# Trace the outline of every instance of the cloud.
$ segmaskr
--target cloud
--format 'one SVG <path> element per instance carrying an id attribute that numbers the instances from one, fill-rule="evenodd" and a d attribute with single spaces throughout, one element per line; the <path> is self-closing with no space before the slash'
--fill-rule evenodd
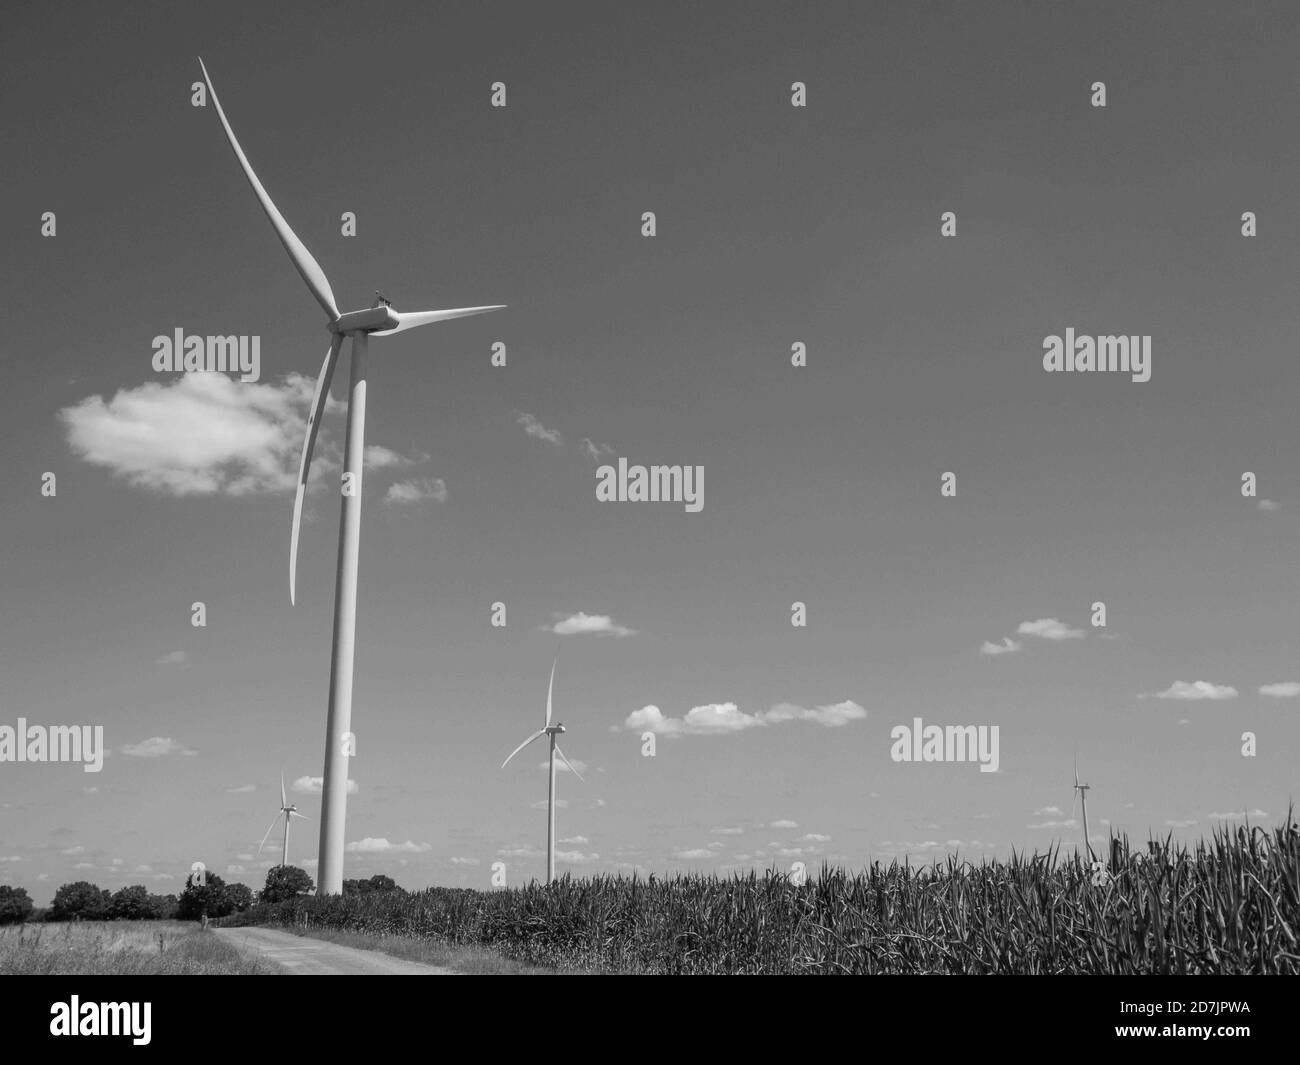
<path id="1" fill-rule="evenodd" d="M 1270 499 L 1265 498 L 1258 501 L 1257 505 L 1258 509 L 1265 511 L 1275 511 L 1280 509 L 1280 504 Z"/>
<path id="2" fill-rule="evenodd" d="M 1238 695 L 1237 689 L 1228 686 L 1216 685 L 1208 682 L 1198 681 L 1191 683 L 1176 680 L 1169 688 L 1156 694 L 1155 698 L 1191 701 L 1200 700 L 1220 700 L 1234 698 Z"/>
<path id="3" fill-rule="evenodd" d="M 63 850 L 61 854 L 68 856 L 73 856 L 85 853 L 85 847 L 80 845 L 76 845 Z"/>
<path id="4" fill-rule="evenodd" d="M 793 829 L 798 827 L 797 822 L 787 819 L 782 819 L 769 823 L 768 827 L 782 829 Z"/>
<path id="5" fill-rule="evenodd" d="M 234 794 L 254 793 L 258 787 L 254 784 L 247 784 L 241 786 L 225 789 L 227 793 Z"/>
<path id="6" fill-rule="evenodd" d="M 0 856 L 0 863 L 14 863 L 21 862 L 24 860 L 21 856 L 15 855 L 8 856 Z"/>
<path id="7" fill-rule="evenodd" d="M 166 666 L 182 666 L 188 664 L 189 657 L 186 651 L 180 650 L 174 650 L 156 659 L 156 664 Z"/>
<path id="8" fill-rule="evenodd" d="M 985 641 L 980 648 L 980 653 L 985 655 L 994 656 L 1016 652 L 1021 650 L 1022 645 L 1008 637 L 1004 637 L 1001 644 L 996 644 L 989 641 Z"/>
<path id="9" fill-rule="evenodd" d="M 480 864 L 480 860 L 476 858 L 456 856 L 451 856 L 450 861 L 453 865 L 468 866 L 476 866 Z"/>
<path id="10" fill-rule="evenodd" d="M 1064 828 L 1071 828 L 1076 826 L 1077 822 L 1075 818 L 1069 818 L 1062 820 L 1049 820 L 1039 823 L 1032 823 L 1025 826 L 1029 829 Z"/>
<path id="11" fill-rule="evenodd" d="M 371 470 L 406 467 L 427 460 L 429 456 L 423 456 L 419 459 L 406 456 L 380 445 L 370 444 L 364 448 L 363 469 Z"/>
<path id="12" fill-rule="evenodd" d="M 722 835 L 739 835 L 744 833 L 745 829 L 739 826 L 725 826 L 711 829 L 712 833 Z"/>
<path id="13" fill-rule="evenodd" d="M 603 456 L 614 454 L 614 449 L 606 444 L 595 442 L 588 438 L 584 437 L 581 441 L 581 446 L 584 453 L 593 461 L 599 461 Z"/>
<path id="14" fill-rule="evenodd" d="M 1242 820 L 1248 817 L 1253 818 L 1265 818 L 1269 816 L 1265 811 L 1258 809 L 1250 811 L 1240 811 L 1227 813 L 1223 812 L 1211 812 L 1206 815 L 1206 820 Z"/>
<path id="15" fill-rule="evenodd" d="M 389 486 L 382 500 L 385 506 L 414 504 L 429 499 L 439 503 L 445 502 L 449 496 L 445 481 L 440 478 L 426 478 L 397 482 Z"/>
<path id="16" fill-rule="evenodd" d="M 1053 641 L 1059 641 L 1069 639 L 1082 638 L 1086 635 L 1082 629 L 1074 629 L 1055 618 L 1044 618 L 1033 621 L 1022 622 L 1017 629 L 1017 634 L 1031 636 Z"/>
<path id="17" fill-rule="evenodd" d="M 94 869 L 95 867 L 93 863 L 87 862 L 79 862 L 74 864 L 74 869 Z"/>
<path id="18" fill-rule="evenodd" d="M 1277 698 L 1288 698 L 1300 696 L 1300 682 L 1291 681 L 1263 685 L 1259 689 L 1259 695 Z"/>
<path id="19" fill-rule="evenodd" d="M 558 447 L 562 445 L 562 436 L 559 431 L 546 429 L 539 420 L 531 414 L 520 412 L 516 422 L 523 427 L 526 434 L 533 438 L 541 440 Z"/>
<path id="20" fill-rule="evenodd" d="M 530 808 L 537 809 L 546 809 L 548 805 L 548 800 L 540 800 L 530 804 Z M 566 808 L 569 804 L 568 799 L 557 798 L 554 805 L 558 808 Z"/>
<path id="21" fill-rule="evenodd" d="M 245 866 L 237 864 L 226 865 L 225 872 L 228 875 L 240 875 L 244 874 L 248 871 Z"/>
<path id="22" fill-rule="evenodd" d="M 822 843 L 831 841 L 831 835 L 816 833 L 809 833 L 802 837 L 803 841 L 808 841 Z"/>
<path id="23" fill-rule="evenodd" d="M 566 844 L 576 846 L 581 846 L 589 844 L 589 839 L 583 836 L 579 835 L 574 837 L 563 838 L 559 840 L 559 844 Z"/>
<path id="24" fill-rule="evenodd" d="M 350 842 L 345 845 L 345 851 L 351 853 L 387 854 L 410 853 L 423 853 L 432 849 L 430 844 L 426 843 L 418 844 L 408 839 L 405 843 L 391 843 L 385 838 L 366 837 L 358 841 Z"/>
<path id="25" fill-rule="evenodd" d="M 713 852 L 706 848 L 694 848 L 696 849 L 677 850 L 673 852 L 673 857 L 678 860 L 697 860 L 706 859 L 714 857 Z"/>
<path id="26" fill-rule="evenodd" d="M 610 616 L 592 615 L 580 611 L 566 618 L 559 614 L 553 615 L 560 620 L 546 630 L 561 636 L 582 634 L 611 635 L 618 637 L 636 635 L 635 630 L 616 624 Z"/>
<path id="27" fill-rule="evenodd" d="M 751 714 L 741 711 L 735 703 L 714 703 L 694 707 L 681 718 L 665 717 L 656 705 L 648 705 L 628 715 L 623 728 L 632 731 L 646 730 L 665 736 L 730 734 L 754 728 L 794 721 L 809 721 L 827 727 L 838 727 L 867 716 L 867 711 L 852 701 L 808 709 L 792 704 L 778 704 L 767 711 Z"/>
<path id="28" fill-rule="evenodd" d="M 1188 819 L 1184 820 L 1165 820 L 1166 826 L 1177 828 L 1186 828 L 1198 824 L 1197 819 Z"/>
<path id="29" fill-rule="evenodd" d="M 572 768 L 579 774 L 587 773 L 588 768 L 588 764 L 579 759 L 571 759 Z M 564 772 L 570 771 L 569 766 L 561 759 L 557 759 L 556 764 L 557 771 Z M 549 769 L 549 761 L 544 761 L 539 763 L 539 767 L 544 770 Z"/>
<path id="30" fill-rule="evenodd" d="M 1045 816 L 1060 815 L 1064 812 L 1060 806 L 1050 805 L 1045 807 L 1034 810 L 1034 816 Z"/>
<path id="31" fill-rule="evenodd" d="M 290 788 L 298 793 L 313 794 L 321 794 L 323 787 L 323 777 L 303 776 L 293 781 Z M 355 794 L 358 790 L 358 786 L 355 780 L 349 779 L 347 783 L 347 794 Z"/>
<path id="32" fill-rule="evenodd" d="M 293 373 L 277 384 L 241 383 L 221 373 L 184 373 L 164 382 L 150 381 L 133 388 L 119 389 L 108 402 L 96 394 L 58 412 L 72 452 L 85 461 L 105 468 L 135 486 L 170 495 L 240 495 L 291 490 L 295 486 L 306 412 L 314 391 L 314 380 Z"/>
<path id="33" fill-rule="evenodd" d="M 198 752 L 185 748 L 181 743 L 170 738 L 156 736 L 144 740 L 139 743 L 124 745 L 121 749 L 121 753 L 128 756 L 152 758 L 176 754 L 192 756 Z"/>
<path id="34" fill-rule="evenodd" d="M 573 864 L 578 864 L 594 862 L 599 860 L 599 855 L 595 853 L 587 854 L 577 850 L 567 851 L 556 850 L 555 855 L 557 860 Z"/>

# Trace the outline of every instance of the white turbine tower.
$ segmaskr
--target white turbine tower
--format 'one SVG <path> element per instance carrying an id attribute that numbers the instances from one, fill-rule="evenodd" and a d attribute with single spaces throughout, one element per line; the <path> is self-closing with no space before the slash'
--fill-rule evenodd
<path id="1" fill-rule="evenodd" d="M 584 780 L 557 745 L 556 736 L 567 731 L 561 722 L 552 725 L 552 695 L 557 655 L 551 671 L 546 704 L 544 728 L 531 735 L 512 752 L 502 764 L 502 769 L 519 753 L 532 742 L 544 736 L 549 736 L 549 766 L 547 835 L 546 883 L 550 884 L 555 878 L 555 802 L 556 756 L 560 758 L 580 782 Z"/>
<path id="2" fill-rule="evenodd" d="M 282 813 L 284 817 L 284 828 L 281 866 L 288 866 L 287 853 L 290 819 L 296 817 L 303 819 L 310 819 L 298 812 L 296 805 L 288 805 L 282 770 L 281 775 L 281 809 L 269 827 L 258 849 L 259 856 Z"/>
<path id="3" fill-rule="evenodd" d="M 1073 821 L 1075 805 L 1081 805 L 1082 811 L 1084 841 L 1090 859 L 1095 861 L 1096 857 L 1090 843 L 1086 806 L 1086 792 L 1090 789 L 1090 785 L 1080 783 L 1077 768 L 1077 759 L 1076 757 L 1074 773 L 1075 778 L 1074 789 L 1074 800 L 1071 811 L 1070 819 Z"/>
<path id="4" fill-rule="evenodd" d="M 351 370 L 344 465 L 323 786 L 318 877 L 320 894 L 341 894 L 349 753 L 351 749 L 351 714 L 366 390 L 366 360 L 369 336 L 387 336 L 427 324 L 502 310 L 502 305 L 430 311 L 395 312 L 381 296 L 370 308 L 340 314 L 326 275 L 274 205 L 245 156 L 222 109 L 203 62 L 199 59 L 207 89 L 238 163 L 298 272 L 327 316 L 331 342 L 319 374 L 307 426 L 294 507 L 290 546 L 290 603 L 296 599 L 296 562 L 302 506 L 316 436 L 329 394 L 330 384 L 345 336 L 351 339 Z"/>

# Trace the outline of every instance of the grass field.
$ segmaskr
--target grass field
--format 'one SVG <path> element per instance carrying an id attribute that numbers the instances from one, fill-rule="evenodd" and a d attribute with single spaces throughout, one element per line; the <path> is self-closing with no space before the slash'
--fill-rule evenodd
<path id="1" fill-rule="evenodd" d="M 410 961 L 452 969 L 460 975 L 546 975 L 553 971 L 504 957 L 494 951 L 481 947 L 450 944 L 442 939 L 366 933 L 319 926 L 285 925 L 282 930 L 308 937 L 359 949 L 374 950 Z"/>
<path id="2" fill-rule="evenodd" d="M 134 921 L 130 922 L 82 922 L 29 924 L 0 928 L 0 975 L 48 975 L 52 974 L 103 975 L 258 975 L 279 973 L 278 967 L 244 957 L 231 945 L 189 923 L 165 921 Z"/>
<path id="3" fill-rule="evenodd" d="M 1155 840 L 1136 852 L 1121 840 L 1112 860 L 1093 866 L 1052 853 L 974 865 L 954 860 L 928 867 L 876 864 L 860 874 L 828 868 L 798 887 L 779 873 L 722 878 L 709 876 L 637 879 L 603 877 L 489 892 L 436 888 L 421 892 L 299 899 L 254 909 L 222 923 L 274 924 L 318 934 L 323 929 L 393 940 L 487 949 L 522 962 L 561 971 L 653 973 L 1300 973 L 1300 833 L 1291 817 L 1280 829 L 1224 830 L 1192 849 Z"/>

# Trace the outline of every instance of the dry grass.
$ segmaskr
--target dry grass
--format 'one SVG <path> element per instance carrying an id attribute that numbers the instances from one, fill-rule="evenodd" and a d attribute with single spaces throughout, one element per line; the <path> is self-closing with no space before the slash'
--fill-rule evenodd
<path id="1" fill-rule="evenodd" d="M 168 921 L 136 921 L 128 922 L 74 922 L 19 925 L 0 928 L 0 975 L 262 975 L 280 973 L 279 967 L 243 956 L 234 946 L 192 924 Z"/>

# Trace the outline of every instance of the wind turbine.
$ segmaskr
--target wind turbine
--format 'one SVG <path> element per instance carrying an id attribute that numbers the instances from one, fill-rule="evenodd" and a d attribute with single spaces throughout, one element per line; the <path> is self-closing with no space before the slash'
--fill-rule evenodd
<path id="1" fill-rule="evenodd" d="M 555 671 L 558 656 L 558 652 L 551 671 L 546 704 L 544 727 L 531 735 L 512 752 L 502 764 L 502 769 L 529 744 L 543 736 L 549 736 L 550 755 L 549 760 L 546 884 L 551 884 L 555 875 L 555 802 L 556 758 L 557 754 L 579 781 L 585 782 L 557 745 L 556 736 L 567 731 L 561 722 L 552 725 L 552 696 Z"/>
<path id="2" fill-rule="evenodd" d="M 319 374 L 306 429 L 291 528 L 289 591 L 292 605 L 296 599 L 296 566 L 302 506 L 315 441 L 344 337 L 351 338 L 351 368 L 337 568 L 331 666 L 322 797 L 319 863 L 320 894 L 341 894 L 348 770 L 348 760 L 352 749 L 351 716 L 366 393 L 366 362 L 369 336 L 388 336 L 427 324 L 502 310 L 500 305 L 429 311 L 398 312 L 381 298 L 371 307 L 341 314 L 325 273 L 285 220 L 255 174 L 235 136 L 200 57 L 207 90 L 235 156 L 278 237 L 306 285 L 327 316 L 331 342 Z"/>
<path id="3" fill-rule="evenodd" d="M 266 842 L 280 817 L 280 813 L 284 815 L 284 829 L 281 866 L 287 866 L 287 850 L 290 819 L 296 817 L 303 819 L 310 819 L 298 812 L 296 804 L 292 805 L 288 804 L 284 783 L 283 771 L 281 771 L 281 810 L 269 827 L 258 850 L 259 855 L 262 851 Z"/>
<path id="4" fill-rule="evenodd" d="M 1090 843 L 1086 807 L 1086 792 L 1090 789 L 1090 785 L 1080 783 L 1077 768 L 1077 757 L 1076 755 L 1074 771 L 1075 780 L 1074 787 L 1075 796 L 1070 815 L 1073 820 L 1075 805 L 1081 803 L 1083 823 L 1084 841 L 1090 858 L 1095 861 L 1096 857 Z"/>

